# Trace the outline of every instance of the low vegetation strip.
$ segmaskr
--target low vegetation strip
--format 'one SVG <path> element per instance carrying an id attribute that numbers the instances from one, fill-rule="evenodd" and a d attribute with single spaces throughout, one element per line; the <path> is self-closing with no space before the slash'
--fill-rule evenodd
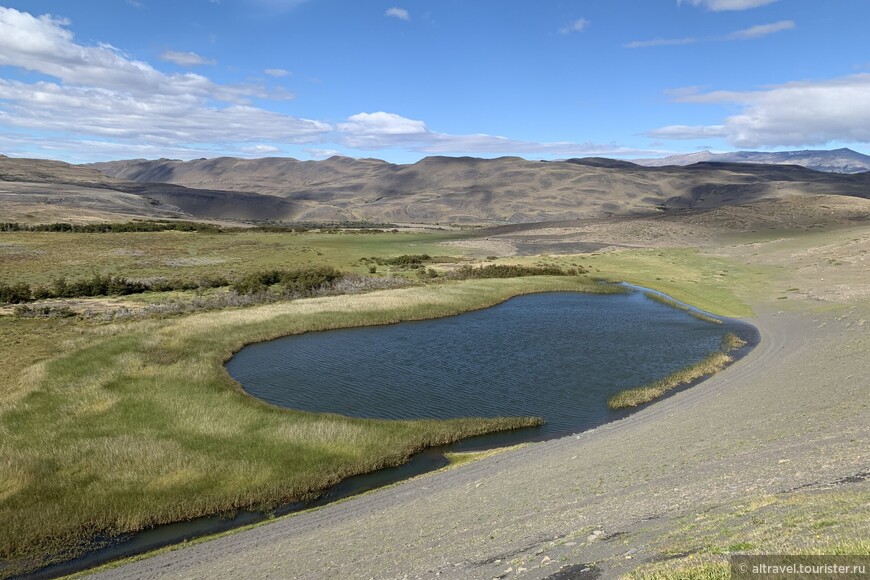
<path id="1" fill-rule="evenodd" d="M 663 294 L 660 294 L 656 292 L 644 291 L 643 295 L 652 300 L 666 305 L 686 312 L 692 316 L 700 320 L 716 324 L 722 324 L 721 320 L 694 309 Z"/>
<path id="2" fill-rule="evenodd" d="M 740 348 L 747 343 L 734 334 L 729 332 L 723 338 L 720 350 L 712 353 L 697 363 L 688 366 L 650 384 L 643 386 L 622 391 L 611 397 L 608 401 L 608 408 L 617 409 L 635 407 L 652 401 L 661 397 L 673 389 L 719 372 L 735 359 L 728 353 Z"/>
<path id="3" fill-rule="evenodd" d="M 557 266 L 532 266 L 497 264 L 485 265 L 487 266 L 475 267 L 466 264 L 448 274 L 448 278 L 461 280 L 470 279 L 507 278 L 530 276 L 569 276 L 588 273 L 583 269 L 572 268 L 564 269 Z"/>
<path id="4" fill-rule="evenodd" d="M 0 284 L 0 304 L 18 304 L 51 298 L 68 298 L 110 296 L 120 296 L 150 292 L 197 290 L 230 286 L 237 294 L 246 295 L 269 291 L 277 285 L 284 294 L 300 296 L 312 295 L 316 290 L 333 285 L 345 275 L 331 266 L 310 266 L 291 269 L 274 269 L 249 273 L 232 282 L 222 275 L 201 276 L 191 280 L 162 278 L 139 280 L 132 280 L 122 276 L 94 274 L 91 278 L 69 281 L 61 277 L 48 286 L 32 286 L 26 283 Z"/>
<path id="5" fill-rule="evenodd" d="M 12 334 L 26 328 L 39 329 L 20 338 L 28 348 L 17 356 L 31 361 L 13 374 L 9 384 L 0 384 L 0 522 L 0 577 L 23 573 L 55 560 L 67 559 L 92 547 L 95 537 L 111 537 L 161 524 L 245 508 L 265 509 L 311 496 L 344 478 L 402 462 L 422 448 L 488 432 L 536 425 L 538 418 L 512 418 L 399 421 L 367 420 L 300 412 L 272 407 L 245 394 L 225 371 L 222 363 L 245 344 L 301 332 L 433 318 L 490 306 L 519 294 L 547 291 L 602 291 L 601 286 L 582 276 L 467 281 L 360 294 L 312 298 L 244 308 L 103 324 L 80 319 L 0 320 L 0 338 L 19 340 Z"/>

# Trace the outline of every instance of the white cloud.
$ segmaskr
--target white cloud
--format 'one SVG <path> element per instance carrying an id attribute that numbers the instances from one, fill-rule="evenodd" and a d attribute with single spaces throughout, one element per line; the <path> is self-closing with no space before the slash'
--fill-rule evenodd
<path id="1" fill-rule="evenodd" d="M 746 92 L 722 91 L 681 95 L 677 100 L 684 103 L 717 104 L 742 107 L 740 113 L 726 118 L 722 124 L 696 127 L 663 127 L 647 134 L 657 138 L 688 139 L 723 136 L 735 147 L 749 147 L 821 146 L 832 142 L 859 143 L 870 143 L 870 73 L 863 73 L 829 80 L 794 82 Z"/>
<path id="2" fill-rule="evenodd" d="M 661 139 L 676 140 L 689 140 L 706 138 L 727 137 L 728 134 L 724 125 L 700 126 L 676 125 L 670 125 L 648 132 L 647 136 Z"/>
<path id="3" fill-rule="evenodd" d="M 405 9 L 397 7 L 391 7 L 385 11 L 385 16 L 392 17 L 402 20 L 406 21 L 410 21 L 410 16 L 409 12 Z"/>
<path id="4" fill-rule="evenodd" d="M 564 26 L 559 29 L 559 33 L 563 35 L 567 35 L 576 32 L 580 32 L 586 29 L 591 24 L 588 20 L 584 18 L 580 18 L 572 22 L 568 25 Z"/>
<path id="5" fill-rule="evenodd" d="M 664 46 L 674 46 L 692 44 L 699 42 L 700 39 L 693 37 L 683 37 L 685 38 L 667 39 L 660 38 L 643 41 L 634 41 L 624 45 L 625 48 L 642 48 Z"/>
<path id="6" fill-rule="evenodd" d="M 650 40 L 640 41 L 635 41 L 628 43 L 623 46 L 630 49 L 694 44 L 701 42 L 716 42 L 742 40 L 746 40 L 764 37 L 774 33 L 795 28 L 796 26 L 795 22 L 791 20 L 786 20 L 768 24 L 758 25 L 736 31 L 725 36 L 718 36 L 701 38 L 691 37 L 668 39 L 659 38 Z"/>
<path id="7" fill-rule="evenodd" d="M 769 35 L 778 32 L 795 28 L 795 22 L 791 20 L 784 20 L 775 23 L 753 26 L 733 33 L 728 37 L 731 39 L 753 39 Z"/>
<path id="8" fill-rule="evenodd" d="M 251 97 L 289 99 L 293 95 L 285 91 L 269 91 L 257 85 L 219 85 L 203 76 L 191 73 L 166 75 L 144 62 L 131 59 L 116 48 L 107 45 L 87 46 L 77 43 L 68 28 L 69 21 L 52 16 L 37 17 L 12 9 L 0 7 L 0 65 L 17 67 L 39 72 L 59 80 L 29 83 L 0 78 L 0 126 L 32 130 L 48 131 L 174 148 L 193 143 L 225 144 L 264 140 L 297 143 L 314 142 L 333 128 L 329 124 L 280 114 L 252 106 L 247 102 Z"/>
<path id="9" fill-rule="evenodd" d="M 687 3 L 696 6 L 701 6 L 712 11 L 730 11 L 751 9 L 770 4 L 778 0 L 678 0 L 678 4 Z"/>
<path id="10" fill-rule="evenodd" d="M 360 113 L 349 117 L 348 122 L 339 124 L 338 129 L 342 134 L 342 140 L 346 145 L 356 148 L 380 148 L 394 144 L 405 143 L 412 143 L 429 133 L 424 122 L 406 118 L 396 114 L 384 112 L 376 112 L 374 113 Z"/>
<path id="11" fill-rule="evenodd" d="M 283 77 L 292 76 L 291 72 L 287 70 L 279 68 L 268 68 L 263 71 L 266 75 L 277 77 Z"/>
<path id="12" fill-rule="evenodd" d="M 340 156 L 342 155 L 340 151 L 333 149 L 329 149 L 309 148 L 304 151 L 308 153 L 311 158 L 316 159 L 324 159 L 335 156 Z"/>
<path id="13" fill-rule="evenodd" d="M 346 147 L 368 150 L 386 149 L 398 147 L 429 154 L 504 154 L 554 156 L 615 155 L 648 155 L 656 153 L 625 148 L 614 144 L 604 144 L 565 142 L 539 142 L 516 140 L 505 137 L 483 134 L 455 135 L 431 131 L 423 121 L 410 119 L 390 112 L 359 113 L 350 117 L 347 123 L 338 124 L 338 141 Z"/>
<path id="14" fill-rule="evenodd" d="M 268 148 L 289 144 L 307 144 L 323 152 L 337 145 L 364 150 L 399 148 L 427 153 L 464 154 L 514 154 L 571 156 L 584 155 L 641 155 L 657 153 L 623 148 L 613 144 L 523 141 L 485 134 L 455 135 L 431 131 L 424 122 L 387 112 L 359 113 L 338 124 L 294 117 L 250 104 L 252 99 L 292 98 L 292 94 L 255 85 L 223 85 L 193 72 L 167 74 L 108 45 L 86 45 L 75 41 L 67 20 L 49 15 L 37 17 L 12 9 L 0 7 L 0 65 L 35 71 L 50 78 L 30 82 L 0 77 L 0 130 L 7 135 L 20 135 L 18 151 L 57 151 L 49 157 L 108 158 L 124 155 L 155 157 L 168 156 L 188 158 L 229 154 L 264 154 L 278 152 Z"/>
<path id="15" fill-rule="evenodd" d="M 206 59 L 199 55 L 193 52 L 182 52 L 167 50 L 160 55 L 161 60 L 172 62 L 180 66 L 188 67 L 204 65 L 213 65 L 217 63 L 214 60 Z"/>
<path id="16" fill-rule="evenodd" d="M 240 148 L 241 151 L 248 154 L 264 155 L 274 153 L 281 151 L 279 148 L 274 146 L 261 144 L 250 146 L 244 146 Z"/>

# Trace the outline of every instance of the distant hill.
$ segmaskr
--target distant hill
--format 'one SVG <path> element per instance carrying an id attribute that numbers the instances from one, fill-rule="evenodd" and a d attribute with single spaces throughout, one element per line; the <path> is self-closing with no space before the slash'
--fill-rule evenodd
<path id="1" fill-rule="evenodd" d="M 287 158 L 244 159 L 230 158 L 204 159 L 185 162 L 174 160 L 132 160 L 90 165 L 113 177 L 135 181 L 152 187 L 154 181 L 211 191 L 239 191 L 280 199 L 292 204 L 292 219 L 302 221 L 355 221 L 480 224 L 515 223 L 648 213 L 677 208 L 709 208 L 794 195 L 848 195 L 860 197 L 870 196 L 870 174 L 847 175 L 817 172 L 795 165 L 699 163 L 689 166 L 644 167 L 630 162 L 593 158 L 551 162 L 531 161 L 516 157 L 491 159 L 434 156 L 404 166 L 378 160 L 335 157 L 321 161 L 303 161 Z"/>
<path id="2" fill-rule="evenodd" d="M 719 162 L 765 164 L 781 164 L 798 165 L 818 171 L 849 174 L 870 171 L 870 156 L 859 153 L 847 148 L 832 150 L 809 150 L 782 152 L 764 152 L 742 151 L 727 153 L 713 153 L 706 151 L 683 155 L 677 155 L 656 159 L 643 159 L 633 160 L 636 164 L 649 167 L 684 166 L 700 162 Z"/>
<path id="3" fill-rule="evenodd" d="M 848 174 L 822 173 L 799 166 L 706 162 L 685 166 L 645 167 L 628 162 L 593 158 L 548 162 L 517 158 L 427 157 L 414 164 L 398 165 L 376 160 L 335 157 L 322 161 L 301 161 L 286 158 L 246 159 L 224 158 L 184 162 L 169 160 L 134 160 L 79 166 L 60 162 L 0 157 L 0 215 L 3 221 L 87 221 L 147 218 L 310 221 L 315 222 L 357 221 L 406 223 L 504 224 L 654 214 L 676 209 L 707 209 L 762 200 L 812 195 L 870 196 L 870 173 Z"/>
<path id="4" fill-rule="evenodd" d="M 289 219 L 298 213 L 292 201 L 254 193 L 187 188 L 171 184 L 145 184 L 111 177 L 91 167 L 48 160 L 13 158 L 0 155 L 0 221 L 56 222 L 60 221 L 83 222 L 137 219 L 197 218 L 243 220 Z"/>

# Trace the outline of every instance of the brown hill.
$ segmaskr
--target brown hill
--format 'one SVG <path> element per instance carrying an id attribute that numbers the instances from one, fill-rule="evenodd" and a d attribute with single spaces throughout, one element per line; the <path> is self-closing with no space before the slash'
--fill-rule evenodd
<path id="1" fill-rule="evenodd" d="M 39 223 L 67 221 L 72 222 L 113 221 L 133 219 L 186 219 L 197 218 L 243 220 L 290 219 L 298 212 L 293 201 L 254 193 L 187 188 L 171 184 L 144 184 L 111 177 L 91 167 L 46 160 L 0 157 L 0 221 L 13 221 Z"/>
<path id="2" fill-rule="evenodd" d="M 429 157 L 411 165 L 394 165 L 378 160 L 335 157 L 322 161 L 301 161 L 285 158 L 247 160 L 226 158 L 185 162 L 165 160 L 150 161 L 134 160 L 92 165 L 112 176 L 143 182 L 159 180 L 178 185 L 236 191 L 252 191 L 293 201 L 292 218 L 298 220 L 365 220 L 383 222 L 451 223 L 515 223 L 648 213 L 677 208 L 708 208 L 797 195 L 843 195 L 861 197 L 870 196 L 870 174 L 843 175 L 817 172 L 793 165 L 768 165 L 701 163 L 685 167 L 644 167 L 628 162 L 591 158 L 554 162 L 530 161 L 512 156 L 494 159 Z"/>

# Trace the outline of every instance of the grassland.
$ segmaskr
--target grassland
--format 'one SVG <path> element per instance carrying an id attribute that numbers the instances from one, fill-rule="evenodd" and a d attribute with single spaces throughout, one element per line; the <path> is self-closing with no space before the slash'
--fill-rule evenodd
<path id="1" fill-rule="evenodd" d="M 137 279 L 157 277 L 186 278 L 217 274 L 234 277 L 261 270 L 327 264 L 346 272 L 367 273 L 369 268 L 359 260 L 366 258 L 407 254 L 459 255 L 460 249 L 439 244 L 463 235 L 453 232 L 411 233 L 292 233 L 236 232 L 219 234 L 168 231 L 155 233 L 102 233 L 86 234 L 31 232 L 5 232 L 0 235 L 0 281 L 47 285 L 60 276 L 76 280 L 95 273 L 120 275 Z M 378 270 L 386 273 L 391 268 L 385 265 Z"/>
<path id="2" fill-rule="evenodd" d="M 505 258 L 509 262 L 570 267 L 583 267 L 593 275 L 613 281 L 625 281 L 662 292 L 675 299 L 716 315 L 731 317 L 749 317 L 753 314 L 744 297 L 748 295 L 758 296 L 770 292 L 770 281 L 777 267 L 762 268 L 702 252 L 696 249 L 667 248 L 663 249 L 621 249 L 607 252 L 578 255 L 533 256 L 521 258 Z"/>
<path id="3" fill-rule="evenodd" d="M 467 281 L 350 296 L 334 296 L 192 315 L 107 324 L 81 320 L 24 320 L 0 316 L 0 335 L 3 339 L 0 402 L 0 519 L 7 524 L 0 531 L 0 559 L 13 563 L 3 573 L 21 571 L 51 557 L 65 558 L 86 546 L 90 538 L 138 530 L 156 524 L 247 507 L 264 508 L 310 496 L 342 478 L 400 462 L 422 448 L 490 431 L 538 424 L 536 418 L 462 419 L 447 421 L 369 421 L 275 409 L 240 392 L 221 364 L 244 344 L 304 331 L 438 317 L 491 305 L 519 293 L 555 290 L 595 290 L 597 285 L 584 278 L 573 277 Z M 305 247 L 318 246 L 325 261 L 330 250 L 350 261 L 332 237 L 309 237 Z M 384 252 L 383 242 L 359 235 L 358 256 Z M 279 238 L 260 234 L 270 241 L 252 240 L 260 251 Z M 58 269 L 72 268 L 69 256 L 52 262 Z M 87 247 L 68 248 L 66 256 L 87 255 Z M 50 277 L 56 274 L 44 263 L 38 275 Z M 104 237 L 96 241 L 112 249 Z"/>
<path id="4" fill-rule="evenodd" d="M 264 508 L 312 494 L 343 477 L 400 462 L 422 447 L 486 431 L 530 424 L 534 420 L 370 421 L 279 410 L 247 397 L 224 372 L 221 362 L 246 343 L 303 331 L 435 317 L 490 305 L 517 294 L 542 291 L 596 289 L 587 276 L 457 281 L 351 296 L 336 296 L 186 315 L 108 323 L 77 319 L 26 320 L 0 315 L 0 519 L 8 524 L 0 530 L 0 559 L 17 567 L 0 568 L 0 575 L 38 565 L 48 554 L 62 559 L 83 548 L 98 534 L 110 535 L 167 522 L 244 507 Z M 440 244 L 463 236 L 456 233 L 335 234 L 242 232 L 225 234 L 181 233 L 82 234 L 0 233 L 0 278 L 44 285 L 61 276 L 76 278 L 96 273 L 145 278 L 155 276 L 180 277 L 213 274 L 239 275 L 264 269 L 326 264 L 348 272 L 367 273 L 369 266 L 360 259 L 408 254 L 456 255 L 462 248 Z M 684 249 L 663 250 L 623 250 L 592 255 L 509 258 L 497 262 L 584 268 L 593 276 L 645 285 L 719 315 L 749 316 L 745 294 L 769 292 L 772 266 L 761 268 Z M 133 302 L 185 298 L 186 293 L 125 297 Z"/>

